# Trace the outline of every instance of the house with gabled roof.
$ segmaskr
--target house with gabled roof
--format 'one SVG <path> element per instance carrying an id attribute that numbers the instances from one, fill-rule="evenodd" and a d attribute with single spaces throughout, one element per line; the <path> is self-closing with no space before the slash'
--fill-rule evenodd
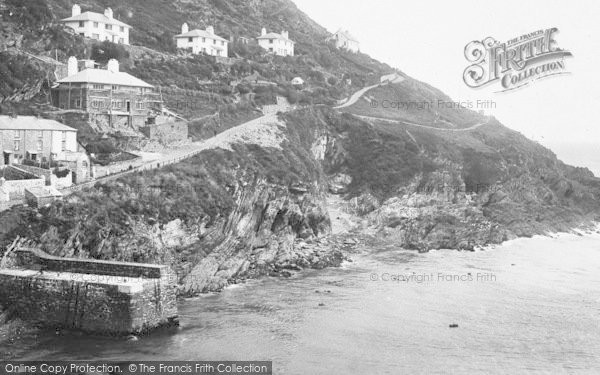
<path id="1" fill-rule="evenodd" d="M 131 26 L 121 21 L 114 18 L 113 10 L 110 8 L 106 8 L 103 14 L 89 11 L 82 13 L 79 5 L 75 4 L 72 8 L 72 16 L 61 20 L 61 23 L 72 29 L 77 34 L 84 37 L 102 41 L 109 41 L 115 43 L 129 45 L 130 43 L 129 37 Z"/>
<path id="2" fill-rule="evenodd" d="M 3 154 L 0 160 L 0 166 L 15 164 L 19 164 L 26 160 L 36 161 L 60 160 L 64 159 L 66 153 L 74 153 L 79 151 L 77 140 L 77 129 L 68 126 L 51 119 L 44 119 L 31 116 L 4 116 L 0 115 L 0 144 Z"/>
<path id="3" fill-rule="evenodd" d="M 52 89 L 52 104 L 60 109 L 84 112 L 93 115 L 95 121 L 101 121 L 114 130 L 127 131 L 127 130 L 136 131 L 139 127 L 144 126 L 155 110 L 159 110 L 162 106 L 162 100 L 153 86 L 125 72 L 119 71 L 119 64 L 117 60 L 111 59 L 105 68 L 95 68 L 96 64 L 89 62 L 80 71 L 76 57 L 70 57 L 67 66 L 68 73 L 67 77 L 57 81 L 57 86 Z"/>
<path id="4" fill-rule="evenodd" d="M 336 48 L 341 49 L 345 49 L 352 52 L 358 52 L 360 48 L 360 42 L 346 30 L 340 29 L 329 39 L 335 41 Z"/>
<path id="5" fill-rule="evenodd" d="M 273 32 L 267 33 L 266 29 L 262 27 L 261 34 L 257 39 L 259 46 L 266 50 L 268 52 L 275 55 L 280 56 L 294 56 L 294 48 L 295 42 L 289 39 L 288 31 L 283 30 L 280 34 Z"/>
<path id="6" fill-rule="evenodd" d="M 175 37 L 177 48 L 184 49 L 189 51 L 194 54 L 201 54 L 201 53 L 213 56 L 226 57 L 228 56 L 228 40 L 215 34 L 214 27 L 209 26 L 204 30 L 197 29 L 189 30 L 188 23 L 183 23 L 181 30 L 181 34 L 176 35 Z"/>

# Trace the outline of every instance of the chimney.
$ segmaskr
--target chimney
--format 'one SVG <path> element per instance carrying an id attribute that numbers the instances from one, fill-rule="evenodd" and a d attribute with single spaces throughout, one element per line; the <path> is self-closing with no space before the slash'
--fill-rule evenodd
<path id="1" fill-rule="evenodd" d="M 118 60 L 114 59 L 110 59 L 108 62 L 107 66 L 107 70 L 114 73 L 119 72 L 119 64 Z"/>
<path id="2" fill-rule="evenodd" d="M 112 19 L 113 17 L 113 11 L 110 7 L 105 9 L 104 14 L 107 18 Z"/>
<path id="3" fill-rule="evenodd" d="M 282 31 L 282 36 L 287 39 L 289 39 L 288 35 L 288 31 L 284 31 L 286 30 Z"/>
<path id="4" fill-rule="evenodd" d="M 77 57 L 72 56 L 70 57 L 69 58 L 67 64 L 67 77 L 77 74 L 78 70 L 78 62 L 76 58 Z"/>
<path id="5" fill-rule="evenodd" d="M 213 26 L 209 26 L 205 28 L 207 29 L 206 30 L 209 34 L 214 35 L 214 30 Z"/>
<path id="6" fill-rule="evenodd" d="M 261 31 L 261 36 L 263 36 L 267 34 L 266 28 L 263 27 Z"/>
<path id="7" fill-rule="evenodd" d="M 81 14 L 81 9 L 79 5 L 75 4 L 72 7 L 72 16 L 76 16 Z"/>
<path id="8" fill-rule="evenodd" d="M 188 32 L 189 32 L 189 27 L 187 23 L 183 23 L 182 27 L 181 28 L 181 33 L 184 34 Z"/>

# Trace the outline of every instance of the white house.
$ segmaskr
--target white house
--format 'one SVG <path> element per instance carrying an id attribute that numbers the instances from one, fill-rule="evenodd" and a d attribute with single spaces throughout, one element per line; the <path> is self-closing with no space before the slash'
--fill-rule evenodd
<path id="1" fill-rule="evenodd" d="M 294 48 L 295 42 L 289 39 L 288 31 L 284 31 L 280 34 L 272 32 L 267 34 L 266 28 L 262 28 L 261 35 L 257 38 L 259 46 L 266 50 L 270 53 L 280 56 L 294 56 Z"/>
<path id="2" fill-rule="evenodd" d="M 335 44 L 338 49 L 345 49 L 352 52 L 358 52 L 360 47 L 359 41 L 348 32 L 350 31 L 339 29 L 330 39 L 335 41 Z"/>
<path id="3" fill-rule="evenodd" d="M 296 86 L 300 86 L 304 84 L 304 80 L 300 77 L 296 77 L 292 79 L 291 83 Z"/>
<path id="4" fill-rule="evenodd" d="M 204 53 L 213 56 L 217 56 L 228 57 L 228 40 L 215 34 L 213 26 L 209 26 L 204 30 L 195 29 L 190 31 L 187 23 L 183 23 L 181 30 L 181 34 L 175 36 L 177 48 L 190 50 L 194 54 Z"/>
<path id="5" fill-rule="evenodd" d="M 109 41 L 115 43 L 130 45 L 129 36 L 131 26 L 128 25 L 118 20 L 113 17 L 113 12 L 111 8 L 106 8 L 103 14 L 92 12 L 87 12 L 81 13 L 81 9 L 79 5 L 75 4 L 72 8 L 72 16 L 61 20 L 61 22 L 72 29 L 81 36 L 101 41 Z"/>
<path id="6" fill-rule="evenodd" d="M 67 152 L 78 152 L 77 134 L 77 130 L 56 121 L 47 119 L 43 119 L 31 116 L 0 116 L 0 140 L 3 152 L 3 156 L 0 160 L 0 165 L 7 165 L 15 163 L 20 163 L 25 159 L 36 161 L 43 160 L 62 160 Z"/>

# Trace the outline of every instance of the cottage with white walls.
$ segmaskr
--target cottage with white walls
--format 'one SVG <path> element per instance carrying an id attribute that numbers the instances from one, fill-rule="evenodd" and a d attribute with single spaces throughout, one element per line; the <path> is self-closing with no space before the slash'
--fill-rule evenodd
<path id="1" fill-rule="evenodd" d="M 72 16 L 61 20 L 61 22 L 81 36 L 101 41 L 109 41 L 114 43 L 130 45 L 129 36 L 131 26 L 128 25 L 114 18 L 113 12 L 111 8 L 106 8 L 103 14 L 92 12 L 87 12 L 81 13 L 81 7 L 75 3 L 72 8 Z"/>
<path id="2" fill-rule="evenodd" d="M 289 39 L 289 35 L 287 31 L 284 31 L 280 34 L 272 32 L 267 34 L 266 28 L 262 28 L 261 35 L 257 38 L 259 46 L 261 47 L 270 53 L 279 56 L 294 56 L 294 48 L 295 42 Z"/>
<path id="3" fill-rule="evenodd" d="M 330 39 L 335 42 L 336 48 L 341 49 L 345 49 L 352 52 L 358 52 L 360 48 L 360 45 L 357 39 L 348 32 L 350 31 L 339 29 Z"/>
<path id="4" fill-rule="evenodd" d="M 194 54 L 200 54 L 202 53 L 213 56 L 228 57 L 228 40 L 215 34 L 213 26 L 209 26 L 204 30 L 195 29 L 190 31 L 187 23 L 183 23 L 181 30 L 181 34 L 175 36 L 177 47 L 178 48 L 189 50 Z"/>

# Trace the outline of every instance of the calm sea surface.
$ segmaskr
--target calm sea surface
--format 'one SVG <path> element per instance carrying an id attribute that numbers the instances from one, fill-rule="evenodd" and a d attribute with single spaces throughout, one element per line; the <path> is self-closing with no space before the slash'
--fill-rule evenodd
<path id="1" fill-rule="evenodd" d="M 538 374 L 583 373 L 600 374 L 600 235 L 562 235 L 557 238 L 540 237 L 516 240 L 486 251 L 475 252 L 437 251 L 426 254 L 417 254 L 390 247 L 371 250 L 340 269 L 304 272 L 289 279 L 268 278 L 225 290 L 221 293 L 184 301 L 180 304 L 181 328 L 173 332 L 155 334 L 135 342 L 69 335 L 60 337 L 49 334 L 19 343 L 10 349 L 21 359 L 56 359 L 154 360 L 159 359 L 203 360 L 273 360 L 275 374 L 392 374 L 415 373 L 439 374 L 448 373 L 533 373 Z"/>

